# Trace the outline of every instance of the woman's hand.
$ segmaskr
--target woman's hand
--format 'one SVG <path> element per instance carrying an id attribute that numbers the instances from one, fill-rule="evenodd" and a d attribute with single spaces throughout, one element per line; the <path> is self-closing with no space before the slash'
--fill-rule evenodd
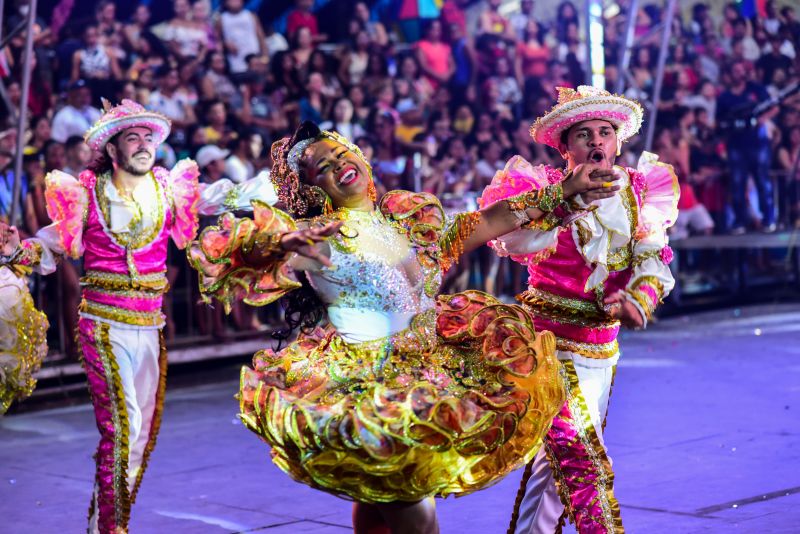
<path id="1" fill-rule="evenodd" d="M 333 266 L 330 260 L 326 255 L 322 253 L 317 245 L 337 233 L 343 224 L 343 221 L 332 221 L 321 226 L 311 227 L 287 233 L 282 236 L 280 241 L 280 245 L 283 250 L 296 253 L 299 255 L 316 261 L 327 267 Z"/>
<path id="2" fill-rule="evenodd" d="M 611 318 L 619 320 L 623 325 L 629 328 L 638 329 L 644 327 L 644 320 L 638 308 L 627 299 L 627 295 L 623 290 L 618 292 L 604 299 L 604 307 L 606 312 Z"/>
<path id="3" fill-rule="evenodd" d="M 0 222 L 0 255 L 7 256 L 11 256 L 16 250 L 20 243 L 20 237 L 17 228 L 9 225 L 3 222 Z"/>
<path id="4" fill-rule="evenodd" d="M 615 184 L 619 178 L 613 170 L 600 164 L 586 163 L 575 167 L 568 178 L 562 183 L 563 193 L 565 199 L 578 195 L 581 195 L 584 202 L 589 203 L 598 200 L 612 197 L 620 190 L 620 186 Z"/>

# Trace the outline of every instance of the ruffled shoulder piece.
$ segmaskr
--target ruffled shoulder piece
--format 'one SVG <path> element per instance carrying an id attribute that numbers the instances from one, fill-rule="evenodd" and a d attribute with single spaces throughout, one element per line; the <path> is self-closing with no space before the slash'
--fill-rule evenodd
<path id="1" fill-rule="evenodd" d="M 402 226 L 408 233 L 409 237 L 413 243 L 426 247 L 438 244 L 440 238 L 444 228 L 445 220 L 445 215 L 440 202 L 434 195 L 427 193 L 418 193 L 398 190 L 385 193 L 380 202 L 380 209 L 383 215 Z"/>
<path id="2" fill-rule="evenodd" d="M 529 162 L 520 156 L 514 156 L 507 163 L 504 169 L 497 172 L 478 200 L 478 205 L 483 208 L 496 202 L 534 190 L 538 190 L 563 180 L 564 176 L 560 171 L 552 167 L 543 165 L 534 166 Z M 547 258 L 555 250 L 557 234 L 562 230 L 557 227 L 542 236 L 541 246 L 536 247 L 536 252 L 521 254 L 515 254 L 508 251 L 500 239 L 491 241 L 487 244 L 501 257 L 509 257 L 514 261 L 524 265 L 534 265 Z M 522 229 L 514 234 L 528 231 Z"/>
<path id="3" fill-rule="evenodd" d="M 178 248 L 184 248 L 195 238 L 199 226 L 198 205 L 200 198 L 200 189 L 198 179 L 199 171 L 196 163 L 190 159 L 185 159 L 178 162 L 167 176 L 167 188 L 170 193 L 174 212 L 171 233 L 172 238 Z M 158 181 L 164 179 L 164 174 L 160 172 L 155 172 Z"/>
<path id="4" fill-rule="evenodd" d="M 677 176 L 672 166 L 658 161 L 658 155 L 644 151 L 639 160 L 636 171 L 631 174 L 631 183 L 640 200 L 640 208 L 639 221 L 637 229 L 637 238 L 647 235 L 654 231 L 667 229 L 675 223 L 678 215 L 678 203 L 680 195 L 680 189 Z"/>
<path id="5" fill-rule="evenodd" d="M 242 300 L 250 305 L 261 306 L 273 302 L 301 284 L 292 278 L 290 268 L 286 262 L 288 255 L 276 249 L 271 257 L 266 258 L 264 265 L 253 266 L 244 259 L 244 252 L 254 246 L 268 246 L 271 240 L 255 238 L 274 236 L 296 230 L 296 224 L 290 216 L 260 201 L 253 201 L 253 219 L 236 217 L 230 212 L 220 217 L 218 225 L 205 228 L 197 241 L 193 241 L 187 253 L 190 262 L 199 274 L 200 291 L 204 301 L 210 302 L 212 296 L 222 302 L 227 312 L 235 301 Z"/>
<path id="6" fill-rule="evenodd" d="M 563 176 L 561 172 L 551 167 L 543 165 L 535 166 L 520 156 L 514 156 L 507 163 L 504 169 L 496 173 L 491 182 L 484 190 L 478 201 L 479 206 L 483 208 L 495 202 L 530 191 L 540 189 L 563 180 Z"/>
<path id="7" fill-rule="evenodd" d="M 84 171 L 78 179 L 62 171 L 55 170 L 47 174 L 45 179 L 46 189 L 45 194 L 46 208 L 48 215 L 55 225 L 63 248 L 68 255 L 73 258 L 79 258 L 83 251 L 82 240 L 82 233 L 87 214 L 89 199 L 89 190 L 94 187 L 96 176 L 90 171 Z"/>

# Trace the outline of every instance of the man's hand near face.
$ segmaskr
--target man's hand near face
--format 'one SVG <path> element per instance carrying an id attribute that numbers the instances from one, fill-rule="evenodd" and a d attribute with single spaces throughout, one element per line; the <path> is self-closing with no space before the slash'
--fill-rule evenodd
<path id="1" fill-rule="evenodd" d="M 591 163 L 585 163 L 577 166 L 562 184 L 563 192 L 565 199 L 578 195 L 588 204 L 594 201 L 612 197 L 621 189 L 617 182 L 619 178 L 610 167 L 603 164 Z"/>

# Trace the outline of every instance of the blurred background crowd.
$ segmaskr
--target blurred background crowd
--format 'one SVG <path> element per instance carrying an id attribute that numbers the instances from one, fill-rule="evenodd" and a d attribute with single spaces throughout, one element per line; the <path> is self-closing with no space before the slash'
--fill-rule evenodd
<path id="1" fill-rule="evenodd" d="M 42 0 L 37 9 L 28 120 L 22 148 L 16 145 L 25 34 L 17 31 L 29 10 L 28 0 L 7 0 L 2 28 L 5 45 L 0 56 L 0 217 L 7 216 L 13 201 L 13 155 L 24 150 L 23 181 L 16 224 L 28 236 L 49 222 L 44 203 L 44 175 L 55 168 L 77 175 L 93 157 L 81 135 L 100 116 L 101 100 L 134 99 L 172 119 L 174 131 L 157 156 L 167 168 L 183 157 L 195 158 L 207 183 L 226 178 L 239 183 L 270 167 L 269 146 L 303 120 L 311 120 L 353 139 L 370 159 L 379 191 L 399 188 L 434 192 L 449 210 L 476 209 L 475 198 L 510 157 L 518 154 L 532 162 L 564 166 L 559 153 L 531 142 L 528 126 L 555 103 L 556 86 L 578 86 L 587 80 L 583 2 L 530 0 L 266 0 L 177 0 L 157 2 Z M 800 75 L 800 22 L 793 2 L 681 2 L 671 32 L 652 150 L 676 168 L 681 184 L 681 216 L 673 231 L 673 241 L 695 234 L 770 233 L 800 224 L 800 96 L 788 96 L 745 128 L 737 128 L 736 121 L 750 120 L 746 106 L 788 93 Z M 613 91 L 620 81 L 626 95 L 652 106 L 664 3 L 642 2 L 636 13 L 629 13 L 629 1 L 618 1 L 605 13 L 605 85 Z M 188 313 L 170 311 L 169 336 L 192 329 L 224 338 L 231 330 L 261 329 L 278 311 L 257 315 L 240 308 L 230 320 L 194 307 L 193 283 L 183 255 L 173 254 L 170 275 Z M 471 256 L 447 281 L 449 288 L 480 287 L 500 295 L 513 295 L 525 286 L 522 270 L 483 252 Z M 80 265 L 65 262 L 56 281 L 39 281 L 39 293 L 68 332 L 74 323 Z M 630 69 L 620 73 L 618 68 L 627 19 L 635 17 Z M 645 142 L 639 137 L 624 147 L 621 164 L 634 166 Z M 61 334 L 63 348 L 70 353 L 70 336 Z"/>

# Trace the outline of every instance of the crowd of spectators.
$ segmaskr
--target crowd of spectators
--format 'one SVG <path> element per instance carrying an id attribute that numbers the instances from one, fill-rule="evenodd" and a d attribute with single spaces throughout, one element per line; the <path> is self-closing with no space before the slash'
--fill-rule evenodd
<path id="1" fill-rule="evenodd" d="M 324 1 L 298 0 L 276 19 L 263 7 L 252 12 L 239 0 L 172 0 L 170 12 L 154 16 L 156 4 L 144 2 L 134 6 L 102 0 L 88 16 L 69 12 L 75 2 L 59 1 L 36 19 L 28 123 L 25 134 L 23 191 L 17 224 L 28 236 L 48 222 L 43 200 L 43 176 L 56 167 L 77 175 L 93 157 L 80 136 L 100 115 L 101 97 L 114 102 L 128 97 L 168 116 L 173 122 L 172 136 L 159 150 L 159 160 L 168 167 L 181 157 L 195 157 L 207 182 L 227 178 L 241 182 L 270 167 L 269 146 L 303 120 L 311 120 L 352 138 L 370 159 L 379 190 L 420 189 L 436 193 L 449 209 L 474 209 L 476 196 L 511 156 L 518 154 L 535 163 L 564 165 L 559 153 L 530 141 L 528 125 L 553 105 L 557 86 L 576 86 L 586 81 L 586 50 L 578 2 L 563 1 L 553 10 L 550 2 L 485 0 L 445 0 L 440 9 L 430 0 Z M 800 22 L 791 3 L 766 2 L 764 12 L 743 13 L 745 2 L 726 4 L 721 16 L 714 16 L 710 6 L 700 1 L 674 19 L 653 149 L 676 168 L 682 186 L 681 218 L 674 230 L 675 239 L 694 233 L 767 231 L 800 222 L 800 100 L 790 96 L 751 123 L 747 105 L 781 95 L 798 82 L 800 70 Z M 623 78 L 625 93 L 652 107 L 663 7 L 647 3 L 635 15 L 635 43 L 628 72 L 617 69 L 627 18 L 626 1 L 605 19 L 606 84 L 612 91 Z M 24 34 L 13 35 L 0 58 L 6 97 L 0 121 L 0 217 L 9 213 L 22 75 Z M 469 261 L 453 284 L 476 284 L 509 294 L 522 284 L 521 272 L 499 277 L 496 260 L 479 256 L 473 259 L 483 267 L 469 270 Z M 28 0 L 8 2 L 2 35 L 6 36 L 25 18 Z M 319 21 L 319 7 L 347 3 L 346 17 Z M 629 144 L 620 158 L 631 167 L 644 146 L 642 135 Z M 496 280 L 509 280 L 512 287 L 492 286 Z M 248 317 L 236 321 L 246 328 L 255 323 Z"/>

